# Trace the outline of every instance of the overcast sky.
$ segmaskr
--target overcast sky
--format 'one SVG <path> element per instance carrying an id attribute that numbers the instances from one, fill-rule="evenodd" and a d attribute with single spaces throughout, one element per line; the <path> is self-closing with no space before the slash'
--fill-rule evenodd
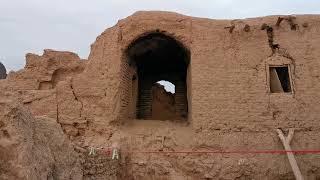
<path id="1" fill-rule="evenodd" d="M 173 11 L 187 15 L 217 19 L 243 18 L 261 16 L 280 14 L 320 14 L 320 0 L 0 0 L 0 61 L 5 65 L 8 70 L 16 70 L 22 68 L 25 62 L 25 54 L 29 52 L 41 54 L 44 48 L 77 52 L 81 58 L 87 58 L 89 52 L 90 46 L 94 41 L 97 36 L 107 28 L 116 24 L 118 20 L 126 17 L 139 10 L 156 10 Z"/>

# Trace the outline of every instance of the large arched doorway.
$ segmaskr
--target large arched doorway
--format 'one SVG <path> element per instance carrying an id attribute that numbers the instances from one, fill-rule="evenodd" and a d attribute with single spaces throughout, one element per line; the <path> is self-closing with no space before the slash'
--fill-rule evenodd
<path id="1" fill-rule="evenodd" d="M 190 53 L 181 43 L 170 37 L 161 33 L 151 33 L 141 37 L 134 41 L 127 49 L 127 55 L 131 68 L 135 71 L 132 85 L 133 85 L 132 89 L 137 92 L 132 94 L 133 101 L 136 108 L 136 118 L 141 119 L 165 119 L 187 119 L 188 113 L 187 90 L 187 85 L 186 81 L 188 68 L 190 60 Z M 163 108 L 152 108 L 153 101 L 160 97 L 155 97 L 154 83 L 164 79 L 175 85 L 175 92 L 173 95 L 174 103 L 168 103 L 173 105 L 169 108 L 170 112 L 174 111 L 174 115 L 164 116 L 159 116 L 163 113 L 169 113 Z M 153 111 L 164 111 L 162 112 L 151 112 Z M 162 96 L 166 98 L 166 95 Z"/>

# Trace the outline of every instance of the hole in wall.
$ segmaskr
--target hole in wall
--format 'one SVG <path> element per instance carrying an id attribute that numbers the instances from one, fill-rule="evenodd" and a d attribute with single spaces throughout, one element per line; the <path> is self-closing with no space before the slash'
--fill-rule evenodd
<path id="1" fill-rule="evenodd" d="M 165 91 L 168 92 L 172 93 L 173 95 L 175 92 L 175 85 L 172 83 L 168 81 L 164 80 L 161 80 L 157 82 L 158 84 L 162 85 Z"/>
<path id="2" fill-rule="evenodd" d="M 278 67 L 269 67 L 270 81 L 270 92 L 273 93 L 285 93 L 292 92 L 292 89 L 290 79 L 289 70 L 288 66 L 280 66 Z"/>

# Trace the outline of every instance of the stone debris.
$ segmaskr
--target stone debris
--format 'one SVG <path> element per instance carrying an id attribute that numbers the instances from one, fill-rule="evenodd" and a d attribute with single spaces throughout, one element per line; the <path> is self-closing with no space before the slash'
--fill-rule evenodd
<path id="1" fill-rule="evenodd" d="M 7 72 L 5 67 L 0 61 L 0 80 L 3 79 L 5 79 L 7 75 Z"/>

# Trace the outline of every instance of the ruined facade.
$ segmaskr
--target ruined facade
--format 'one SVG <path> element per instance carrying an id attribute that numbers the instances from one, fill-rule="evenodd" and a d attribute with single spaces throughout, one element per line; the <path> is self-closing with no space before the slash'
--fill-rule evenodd
<path id="1" fill-rule="evenodd" d="M 15 72 L 9 73 L 8 77 L 0 82 L 2 104 L 14 100 L 21 103 L 36 118 L 48 119 L 61 125 L 62 130 L 75 148 L 85 149 L 90 146 L 107 147 L 115 143 L 119 145 L 122 152 L 117 178 L 123 179 L 293 179 L 294 177 L 285 154 L 197 154 L 133 153 L 144 151 L 206 151 L 211 150 L 234 151 L 282 150 L 283 148 L 275 130 L 279 127 L 285 131 L 293 127 L 296 131 L 292 143 L 292 148 L 298 150 L 312 150 L 319 149 L 320 126 L 319 122 L 320 108 L 320 50 L 320 15 L 275 16 L 238 20 L 214 20 L 192 17 L 166 12 L 137 12 L 103 32 L 91 46 L 91 51 L 87 60 L 81 60 L 75 53 L 46 50 L 42 56 L 27 53 L 25 69 Z M 305 179 L 320 179 L 320 154 L 297 154 L 296 158 Z M 175 94 L 164 93 L 162 87 L 155 83 L 160 80 L 165 80 L 175 84 Z M 95 170 L 84 173 L 84 177 L 102 177 L 108 173 L 97 165 Z M 84 169 L 94 166 L 94 159 Z M 0 123 L 3 132 L 8 127 Z"/>

